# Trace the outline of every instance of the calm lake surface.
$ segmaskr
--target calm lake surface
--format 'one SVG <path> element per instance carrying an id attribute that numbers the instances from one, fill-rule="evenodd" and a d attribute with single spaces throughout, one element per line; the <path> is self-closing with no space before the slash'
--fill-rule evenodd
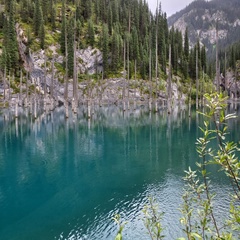
<path id="1" fill-rule="evenodd" d="M 200 135 L 198 125 L 202 123 L 202 117 L 193 111 L 190 119 L 188 110 L 175 110 L 172 115 L 167 115 L 165 111 L 155 114 L 150 114 L 147 110 L 141 109 L 124 113 L 117 106 L 97 109 L 92 119 L 88 121 L 86 108 L 79 109 L 78 116 L 72 116 L 66 121 L 62 107 L 48 114 L 42 114 L 35 120 L 29 115 L 24 113 L 16 120 L 10 112 L 0 113 L 0 239 L 11 240 L 83 239 L 92 240 L 108 240 L 115 238 L 118 228 L 112 219 L 115 213 L 120 213 L 122 220 L 127 222 L 123 232 L 125 240 L 140 239 L 149 239 L 141 217 L 143 216 L 142 209 L 148 201 L 149 196 L 155 197 L 164 213 L 163 219 L 164 233 L 167 239 L 175 239 L 183 235 L 179 221 L 180 215 L 179 210 L 183 185 L 184 170 L 190 166 L 195 168 L 195 163 L 198 159 L 195 148 L 196 137 Z M 213 178 L 212 185 L 220 196 L 221 202 L 217 203 L 219 217 L 226 210 L 225 206 L 228 200 L 229 185 L 224 176 Z M 229 136 L 232 140 L 240 140 L 239 123 L 239 118 L 230 122 L 229 128 L 231 132 Z"/>

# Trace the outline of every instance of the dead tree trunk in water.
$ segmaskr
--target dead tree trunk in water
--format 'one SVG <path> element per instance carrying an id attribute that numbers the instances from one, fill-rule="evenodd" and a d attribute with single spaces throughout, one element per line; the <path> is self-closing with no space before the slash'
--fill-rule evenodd
<path id="1" fill-rule="evenodd" d="M 134 97 L 134 110 L 136 110 L 136 98 L 137 84 L 136 74 L 137 70 L 137 63 L 135 59 L 135 78 L 134 76 L 135 80 L 135 84 Z"/>
<path id="2" fill-rule="evenodd" d="M 51 94 L 51 98 L 53 101 L 53 89 L 54 85 L 53 87 L 54 83 L 54 58 L 53 56 L 52 63 L 52 70 L 51 83 L 51 91 L 50 89 Z"/>
<path id="3" fill-rule="evenodd" d="M 17 93 L 17 97 L 15 101 L 15 118 L 18 118 L 18 102 L 19 96 Z"/>
<path id="4" fill-rule="evenodd" d="M 73 72 L 73 105 L 72 107 L 75 114 L 77 112 L 78 102 L 78 97 L 77 93 L 78 89 L 77 78 L 77 72 L 76 55 L 76 39 L 75 41 L 76 35 L 76 20 L 75 18 L 74 25 L 74 44 L 73 42 L 74 46 L 74 64 L 73 69 L 74 67 Z M 75 17 L 76 19 L 76 14 Z"/>
<path id="5" fill-rule="evenodd" d="M 227 71 L 226 62 L 227 64 L 226 55 L 226 50 L 225 53 L 225 61 L 224 59 L 225 64 L 224 62 L 225 74 L 224 78 L 225 80 L 225 90 L 227 96 L 228 94 L 228 86 L 229 88 L 228 84 L 229 86 L 227 75 Z"/>
<path id="6" fill-rule="evenodd" d="M 203 106 L 204 98 L 204 91 L 205 77 L 205 73 L 203 68 L 202 84 L 200 85 L 202 85 L 201 90 L 201 106 Z"/>
<path id="7" fill-rule="evenodd" d="M 29 74 L 27 71 L 26 78 L 26 103 L 25 104 L 27 108 L 28 105 L 28 82 Z"/>
<path id="8" fill-rule="evenodd" d="M 130 42 L 131 26 L 131 11 L 129 11 L 129 23 L 128 34 L 127 45 L 128 49 L 127 50 L 128 54 L 127 58 L 128 64 L 128 82 L 127 87 L 128 85 L 127 92 L 128 90 L 127 99 L 127 108 L 129 111 L 130 107 L 129 98 L 129 94 L 130 78 L 130 68 L 129 63 L 130 65 L 130 58 L 129 60 L 130 54 L 130 45 L 129 47 Z"/>
<path id="9" fill-rule="evenodd" d="M 46 76 L 47 73 L 46 68 L 46 55 L 44 51 L 44 112 L 46 109 L 46 102 L 47 98 L 46 100 L 47 95 L 47 91 Z"/>
<path id="10" fill-rule="evenodd" d="M 190 79 L 190 83 L 189 96 L 189 117 L 191 117 L 191 100 L 192 88 L 192 84 Z"/>
<path id="11" fill-rule="evenodd" d="M 199 103 L 198 99 L 199 91 L 199 86 L 198 71 L 198 46 L 196 49 L 196 109 L 198 109 Z"/>
<path id="12" fill-rule="evenodd" d="M 8 94 L 9 102 L 9 108 L 11 105 L 11 74 L 9 71 L 9 90 Z"/>
<path id="13" fill-rule="evenodd" d="M 3 84 L 4 88 L 4 106 L 5 108 L 6 100 L 6 68 L 5 66 L 4 73 L 4 80 L 3 78 L 4 82 Z"/>
<path id="14" fill-rule="evenodd" d="M 37 98 L 36 89 L 37 85 L 37 81 L 35 78 L 35 82 L 34 95 L 34 117 L 36 120 L 37 116 Z"/>
<path id="15" fill-rule="evenodd" d="M 151 43 L 151 34 L 150 32 L 149 43 L 149 76 L 150 90 L 149 105 L 149 111 L 152 111 L 152 58 Z"/>
<path id="16" fill-rule="evenodd" d="M 22 81 L 23 75 L 22 70 L 21 68 L 20 77 L 20 98 L 19 96 L 20 105 L 22 105 Z"/>
<path id="17" fill-rule="evenodd" d="M 87 96 L 87 109 L 88 119 L 92 118 L 91 117 L 91 91 L 90 87 L 91 87 L 90 85 L 91 83 L 89 75 L 89 73 L 87 73 L 88 79 L 88 88 L 87 93 L 88 91 Z"/>
<path id="18" fill-rule="evenodd" d="M 155 66 L 156 70 L 155 70 L 156 72 L 156 86 L 155 101 L 155 112 L 158 112 L 158 0 L 157 0 L 156 15 L 156 68 Z"/>
<path id="19" fill-rule="evenodd" d="M 124 63 L 123 78 L 123 82 L 124 80 L 123 87 L 122 99 L 123 105 L 123 111 L 127 110 L 126 109 L 125 103 L 125 99 L 126 83 L 126 39 L 124 39 Z"/>
<path id="20" fill-rule="evenodd" d="M 130 68 L 129 63 L 130 65 L 129 54 L 129 48 L 130 50 L 129 45 L 129 43 L 130 39 L 128 39 L 127 48 L 128 48 L 127 51 L 128 55 L 127 56 L 128 72 L 127 74 L 128 74 L 127 89 L 127 108 L 129 111 L 130 107 L 129 98 L 129 93 L 130 79 Z"/>
<path id="21" fill-rule="evenodd" d="M 102 107 L 102 94 L 103 90 L 102 86 L 103 82 L 103 78 L 104 74 L 103 76 L 103 70 L 102 72 L 101 83 L 99 80 L 99 87 L 100 95 L 99 102 L 99 106 Z"/>
<path id="22" fill-rule="evenodd" d="M 67 33 L 66 22 L 65 24 L 65 87 L 64 94 L 65 110 L 65 117 L 67 118 L 69 117 L 68 108 L 68 54 L 67 37 Z"/>
<path id="23" fill-rule="evenodd" d="M 217 90 L 218 94 L 220 91 L 220 86 L 219 71 L 219 67 L 218 52 L 218 22 L 217 20 L 216 27 L 216 74 Z"/>
<path id="24" fill-rule="evenodd" d="M 172 86 L 171 77 L 172 72 L 171 59 L 171 45 L 169 45 L 169 73 L 168 77 L 167 92 L 167 102 L 168 110 L 168 114 L 170 114 L 172 110 L 172 88 L 171 84 Z"/>

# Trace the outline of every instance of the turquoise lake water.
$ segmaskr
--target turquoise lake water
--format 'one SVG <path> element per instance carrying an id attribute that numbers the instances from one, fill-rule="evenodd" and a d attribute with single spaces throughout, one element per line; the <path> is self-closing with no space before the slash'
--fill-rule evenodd
<path id="1" fill-rule="evenodd" d="M 164 213 L 163 219 L 164 233 L 167 239 L 174 239 L 183 236 L 182 227 L 179 222 L 180 215 L 179 210 L 183 185 L 184 170 L 191 166 L 195 169 L 195 163 L 198 159 L 195 148 L 196 137 L 200 135 L 198 125 L 202 123 L 202 118 L 193 111 L 190 119 L 188 110 L 175 110 L 173 114 L 169 115 L 164 111 L 157 114 L 150 113 L 143 108 L 137 110 L 123 113 L 118 107 L 106 107 L 96 110 L 91 120 L 87 120 L 87 111 L 83 108 L 79 109 L 77 116 L 72 116 L 66 121 L 62 107 L 50 113 L 40 115 L 35 121 L 29 114 L 23 113 L 16 120 L 10 112 L 4 112 L 0 116 L 0 239 L 9 240 L 31 240 L 72 239 L 103 240 L 114 239 L 118 229 L 112 218 L 118 212 L 121 216 L 122 220 L 127 222 L 124 229 L 123 234 L 125 240 L 140 239 L 149 239 L 142 220 L 142 209 L 148 201 L 149 196 L 155 197 L 161 209 Z M 217 211 L 219 216 L 226 211 L 225 206 L 228 200 L 229 185 L 224 177 L 214 177 L 212 183 L 221 200 Z M 240 139 L 239 118 L 230 123 L 229 128 L 231 132 L 229 137 L 236 140 Z"/>

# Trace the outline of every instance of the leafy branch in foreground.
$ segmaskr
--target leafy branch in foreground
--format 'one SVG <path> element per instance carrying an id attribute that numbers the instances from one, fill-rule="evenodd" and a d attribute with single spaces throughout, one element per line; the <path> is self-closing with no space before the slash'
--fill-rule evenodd
<path id="1" fill-rule="evenodd" d="M 143 220 L 146 228 L 150 237 L 152 240 L 157 239 L 155 240 L 160 240 L 164 238 L 164 235 L 162 235 L 163 229 L 161 222 L 163 214 L 164 213 L 159 212 L 159 207 L 156 202 L 153 198 L 149 198 L 149 204 L 146 205 L 143 210 L 144 216 Z"/>
<path id="2" fill-rule="evenodd" d="M 122 223 L 121 221 L 121 218 L 119 214 L 116 214 L 113 218 L 113 219 L 117 224 L 119 228 L 117 235 L 116 234 L 115 240 L 122 240 L 122 232 L 124 228 L 124 224 L 125 226 L 126 222 Z"/>
<path id="3" fill-rule="evenodd" d="M 226 137 L 228 133 L 227 121 L 236 117 L 235 114 L 226 114 L 227 98 L 220 94 L 215 93 L 213 94 L 205 94 L 207 111 L 203 113 L 198 113 L 203 115 L 205 119 L 203 127 L 199 127 L 203 135 L 197 139 L 196 146 L 200 161 L 196 163 L 198 169 L 194 171 L 189 167 L 184 178 L 185 183 L 184 192 L 182 196 L 183 202 L 180 209 L 182 215 L 180 222 L 184 227 L 184 231 L 188 240 L 205 240 L 209 239 L 214 240 L 227 240 L 240 239 L 240 162 L 237 156 L 240 150 L 236 143 L 227 141 Z M 228 207 L 229 213 L 227 211 L 223 220 L 216 217 L 216 202 L 213 200 L 218 197 L 211 186 L 211 175 L 207 168 L 212 165 L 219 166 L 219 170 L 224 172 L 231 183 L 232 187 L 230 194 L 231 200 Z M 144 207 L 143 211 L 144 215 L 143 220 L 151 240 L 159 240 L 165 238 L 162 234 L 163 230 L 161 223 L 163 214 L 159 212 L 159 208 L 155 200 L 150 198 L 149 203 Z M 114 219 L 119 225 L 119 231 L 115 240 L 121 240 L 123 225 L 120 224 L 118 217 Z M 180 240 L 185 240 L 185 236 L 177 239 Z M 210 148 L 217 142 L 216 148 Z"/>
<path id="4" fill-rule="evenodd" d="M 205 117 L 204 126 L 201 130 L 203 136 L 197 139 L 197 151 L 201 160 L 202 161 L 197 163 L 198 171 L 192 171 L 190 167 L 186 172 L 186 176 L 184 177 L 185 185 L 184 193 L 182 197 L 183 203 L 180 210 L 182 214 L 181 222 L 184 227 L 184 230 L 189 240 L 196 239 L 234 239 L 235 235 L 238 239 L 240 236 L 240 180 L 240 163 L 238 158 L 236 155 L 239 149 L 236 143 L 226 141 L 227 129 L 227 121 L 230 119 L 235 118 L 235 114 L 225 114 L 227 105 L 226 104 L 227 98 L 220 94 L 205 94 L 207 102 L 206 106 L 208 109 L 207 113 L 200 113 Z M 222 227 L 214 214 L 214 199 L 217 195 L 212 190 L 211 186 L 210 175 L 206 167 L 213 164 L 219 166 L 219 170 L 224 171 L 231 182 L 232 186 L 231 201 L 229 208 L 229 215 L 226 217 L 225 222 Z M 210 144 L 213 140 L 217 140 L 217 149 L 211 149 Z M 210 128 L 211 124 L 213 124 L 214 128 Z"/>

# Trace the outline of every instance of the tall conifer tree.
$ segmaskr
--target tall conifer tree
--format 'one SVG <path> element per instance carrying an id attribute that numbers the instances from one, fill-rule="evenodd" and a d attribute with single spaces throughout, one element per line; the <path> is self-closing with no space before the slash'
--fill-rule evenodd
<path id="1" fill-rule="evenodd" d="M 186 60 L 188 61 L 189 57 L 189 43 L 188 32 L 188 28 L 186 28 L 184 36 L 184 55 Z"/>
<path id="2" fill-rule="evenodd" d="M 41 24 L 42 19 L 41 18 L 40 2 L 39 0 L 35 0 L 34 15 L 33 25 L 34 27 L 34 32 L 35 36 L 38 36 L 39 35 L 39 31 Z"/>
<path id="3" fill-rule="evenodd" d="M 68 26 L 67 39 L 68 57 L 68 72 L 70 77 L 74 76 L 73 75 L 74 63 L 74 32 L 74 19 L 70 19 L 68 22 Z"/>
<path id="4" fill-rule="evenodd" d="M 108 28 L 107 24 L 103 24 L 102 35 L 102 47 L 103 61 L 103 65 L 104 77 L 106 77 L 108 72 L 108 63 L 109 47 L 109 41 Z"/>
<path id="5" fill-rule="evenodd" d="M 62 16 L 60 17 L 62 17 L 61 26 L 60 44 L 60 49 L 63 55 L 64 53 L 65 55 L 65 46 L 66 48 L 65 39 L 65 35 L 67 30 L 66 27 L 66 15 L 65 10 L 66 12 L 65 4 L 65 0 L 62 0 L 61 13 Z"/>
<path id="6" fill-rule="evenodd" d="M 42 9 L 40 6 L 40 16 L 41 22 L 40 21 L 39 35 L 38 33 L 40 40 L 40 46 L 43 50 L 45 47 L 45 29 L 43 15 Z"/>

